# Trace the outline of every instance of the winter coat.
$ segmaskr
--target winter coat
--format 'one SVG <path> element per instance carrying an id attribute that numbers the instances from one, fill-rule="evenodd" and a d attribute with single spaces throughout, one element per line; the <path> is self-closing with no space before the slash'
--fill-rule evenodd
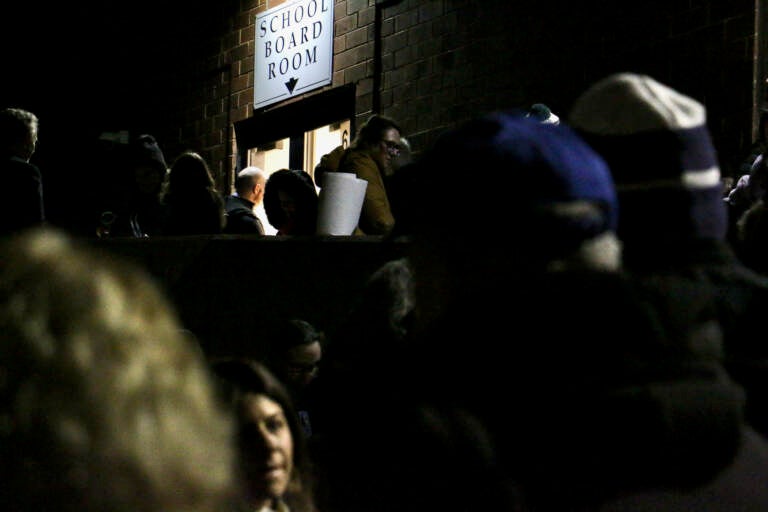
<path id="1" fill-rule="evenodd" d="M 388 198 L 383 176 L 376 162 L 365 150 L 351 149 L 345 153 L 339 166 L 338 172 L 349 172 L 368 182 L 359 222 L 359 228 L 363 234 L 372 235 L 388 235 L 394 227 L 395 223 Z"/>

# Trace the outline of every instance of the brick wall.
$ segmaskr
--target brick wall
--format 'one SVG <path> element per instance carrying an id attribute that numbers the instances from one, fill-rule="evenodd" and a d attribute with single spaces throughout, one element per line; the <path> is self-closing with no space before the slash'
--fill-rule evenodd
<path id="1" fill-rule="evenodd" d="M 647 73 L 707 104 L 710 124 L 725 173 L 749 143 L 753 132 L 756 88 L 754 75 L 755 23 L 755 0 L 649 0 L 642 2 L 591 0 L 564 2 L 489 0 L 409 0 L 381 2 L 389 7 L 376 7 L 374 0 L 336 0 L 333 86 L 356 83 L 358 122 L 367 117 L 378 103 L 381 112 L 399 120 L 417 151 L 428 146 L 441 131 L 479 113 L 498 108 L 520 107 L 544 101 L 563 118 L 575 97 L 593 81 L 609 73 L 626 70 Z M 183 74 L 191 78 L 175 79 L 186 86 L 181 93 L 169 93 L 179 111 L 169 113 L 168 120 L 179 119 L 169 138 L 181 147 L 192 146 L 208 155 L 221 186 L 227 188 L 234 162 L 233 123 L 252 116 L 254 14 L 279 5 L 282 1 L 253 0 L 208 7 L 207 17 L 218 22 L 207 24 L 187 53 Z M 375 25 L 377 8 L 381 15 L 381 76 L 375 75 Z"/>

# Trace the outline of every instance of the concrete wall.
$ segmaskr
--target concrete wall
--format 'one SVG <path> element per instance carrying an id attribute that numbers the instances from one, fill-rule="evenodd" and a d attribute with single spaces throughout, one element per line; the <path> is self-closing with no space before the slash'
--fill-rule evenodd
<path id="1" fill-rule="evenodd" d="M 257 238 L 228 235 L 207 237 L 173 237 L 153 239 L 116 239 L 94 240 L 95 245 L 138 264 L 155 277 L 173 301 L 185 326 L 199 338 L 206 352 L 212 356 L 248 352 L 260 354 L 260 344 L 270 320 L 286 316 L 297 316 L 305 319 L 331 334 L 358 298 L 369 275 L 384 262 L 404 255 L 408 246 L 403 242 L 386 242 L 374 237 L 320 237 L 312 239 Z"/>

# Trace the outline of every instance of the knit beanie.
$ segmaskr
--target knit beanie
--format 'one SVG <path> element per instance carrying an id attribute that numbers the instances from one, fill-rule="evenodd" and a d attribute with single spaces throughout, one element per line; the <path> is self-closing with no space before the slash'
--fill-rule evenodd
<path id="1" fill-rule="evenodd" d="M 543 123 L 527 116 L 525 111 L 505 111 L 491 113 L 472 120 L 441 136 L 418 161 L 416 184 L 421 183 L 420 201 L 422 205 L 413 226 L 420 234 L 448 241 L 456 238 L 457 233 L 483 236 L 490 241 L 497 240 L 506 244 L 510 239 L 525 246 L 514 250 L 516 255 L 536 252 L 544 258 L 554 257 L 575 249 L 586 240 L 615 229 L 618 215 L 617 201 L 611 175 L 603 159 L 568 126 Z M 576 211 L 565 213 L 567 206 L 585 202 L 598 207 L 585 216 Z"/>
<path id="2" fill-rule="evenodd" d="M 596 82 L 575 101 L 569 116 L 569 122 L 604 158 L 610 167 L 618 193 L 621 212 L 618 233 L 626 247 L 633 240 L 668 240 L 676 242 L 693 239 L 725 239 L 727 220 L 716 153 L 707 127 L 705 107 L 697 101 L 645 75 L 630 73 L 616 73 Z"/>
<path id="3" fill-rule="evenodd" d="M 144 165 L 156 168 L 163 173 L 167 171 L 167 165 L 163 153 L 154 137 L 148 134 L 142 134 L 132 141 L 129 150 L 129 161 L 132 167 L 136 167 Z"/>
<path id="4" fill-rule="evenodd" d="M 560 123 L 560 118 L 555 114 L 551 110 L 547 105 L 540 103 L 534 103 L 528 110 L 526 117 L 531 117 L 543 123 L 558 124 Z"/>

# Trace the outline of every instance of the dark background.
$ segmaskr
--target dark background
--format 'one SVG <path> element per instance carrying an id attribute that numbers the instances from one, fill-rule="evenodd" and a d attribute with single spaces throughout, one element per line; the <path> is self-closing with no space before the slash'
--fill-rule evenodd
<path id="1" fill-rule="evenodd" d="M 0 101 L 0 107 L 15 106 L 33 111 L 40 119 L 38 150 L 32 160 L 43 172 L 47 215 L 50 222 L 79 234 L 92 235 L 99 203 L 108 189 L 106 185 L 115 179 L 115 164 L 109 144 L 98 139 L 103 132 L 155 133 L 165 120 L 163 114 L 169 85 L 187 64 L 204 29 L 213 29 L 213 24 L 204 22 L 202 2 L 155 1 L 140 0 L 126 3 L 100 2 L 42 4 L 35 1 L 3 6 L 0 16 L 3 20 L 0 32 L 0 61 L 4 67 Z"/>

